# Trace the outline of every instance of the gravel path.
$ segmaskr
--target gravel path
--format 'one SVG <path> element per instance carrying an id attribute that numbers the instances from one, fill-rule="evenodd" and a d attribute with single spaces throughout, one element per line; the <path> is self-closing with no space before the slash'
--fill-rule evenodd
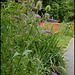
<path id="1" fill-rule="evenodd" d="M 67 74 L 68 75 L 74 75 L 74 37 L 70 42 L 66 52 L 65 51 L 64 58 L 68 60 L 65 64 L 66 64 Z"/>

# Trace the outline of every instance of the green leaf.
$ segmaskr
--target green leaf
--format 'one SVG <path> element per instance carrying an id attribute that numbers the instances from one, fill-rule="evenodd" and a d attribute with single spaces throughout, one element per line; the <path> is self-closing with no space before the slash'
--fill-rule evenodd
<path id="1" fill-rule="evenodd" d="M 37 58 L 36 58 L 39 63 L 42 63 L 41 60 L 40 60 Z"/>
<path id="2" fill-rule="evenodd" d="M 66 72 L 66 69 L 64 67 L 60 66 L 59 67 Z"/>
<path id="3" fill-rule="evenodd" d="M 25 50 L 22 55 L 26 55 L 27 57 L 28 53 L 32 52 L 32 50 Z"/>
<path id="4" fill-rule="evenodd" d="M 20 55 L 20 53 L 16 52 L 13 57 L 14 58 L 16 56 Z"/>

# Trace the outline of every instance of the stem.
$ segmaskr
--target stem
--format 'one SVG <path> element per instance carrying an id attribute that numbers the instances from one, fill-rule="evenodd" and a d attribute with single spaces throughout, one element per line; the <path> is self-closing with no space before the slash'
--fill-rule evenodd
<path id="1" fill-rule="evenodd" d="M 38 8 L 37 10 L 37 15 L 38 13 Z"/>
<path id="2" fill-rule="evenodd" d="M 17 65 L 16 70 L 14 74 L 16 75 L 16 73 L 18 69 L 19 63 L 21 59 L 22 55 L 21 55 Z"/>

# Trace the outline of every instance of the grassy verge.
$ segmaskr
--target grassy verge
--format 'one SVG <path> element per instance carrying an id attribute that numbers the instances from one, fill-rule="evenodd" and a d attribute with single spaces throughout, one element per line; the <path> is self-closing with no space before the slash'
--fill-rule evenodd
<path id="1" fill-rule="evenodd" d="M 62 49 L 68 48 L 67 47 L 71 39 L 74 38 L 74 31 L 68 28 L 66 23 L 62 23 L 60 29 L 58 30 L 60 30 L 58 34 L 58 40 L 59 38 L 58 46 L 62 46 Z"/>
<path id="2" fill-rule="evenodd" d="M 68 44 L 72 38 L 73 37 L 68 36 L 65 36 L 57 38 L 59 39 L 58 46 L 62 46 L 62 49 L 67 48 Z"/>

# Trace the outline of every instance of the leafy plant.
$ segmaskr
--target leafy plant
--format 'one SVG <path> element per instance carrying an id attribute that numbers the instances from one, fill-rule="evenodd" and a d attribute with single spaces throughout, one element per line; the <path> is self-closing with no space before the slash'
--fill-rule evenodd
<path id="1" fill-rule="evenodd" d="M 5 75 L 13 75 L 11 74 L 20 75 L 49 75 L 53 73 L 54 72 L 58 74 L 60 72 L 53 68 L 53 66 L 61 67 L 60 71 L 61 69 L 62 74 L 64 73 L 63 68 L 64 70 L 64 61 L 63 57 L 64 51 L 61 50 L 61 47 L 57 47 L 57 43 L 58 43 L 57 37 L 53 34 L 48 33 L 46 34 L 42 32 L 41 31 L 39 24 L 41 19 L 42 19 L 39 15 L 32 11 L 32 4 L 31 4 L 28 2 L 23 4 L 23 2 L 21 3 L 16 3 L 15 0 L 10 3 L 11 2 L 7 1 L 7 4 L 3 3 L 1 5 L 1 11 L 2 15 L 1 20 L 1 51 L 1 64 L 2 74 Z"/>

